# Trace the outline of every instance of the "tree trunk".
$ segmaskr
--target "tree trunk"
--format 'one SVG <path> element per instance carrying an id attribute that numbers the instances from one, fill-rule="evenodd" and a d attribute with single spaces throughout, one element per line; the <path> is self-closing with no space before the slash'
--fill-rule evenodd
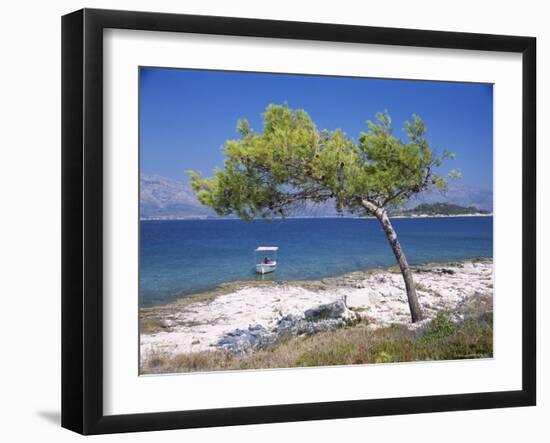
<path id="1" fill-rule="evenodd" d="M 382 226 L 398 263 L 404 280 L 407 294 L 408 302 L 411 314 L 412 322 L 414 323 L 423 319 L 423 314 L 417 297 L 415 284 L 411 270 L 405 255 L 398 240 L 397 235 L 385 210 L 366 200 L 362 200 L 363 206 L 370 212 L 374 214 Z"/>

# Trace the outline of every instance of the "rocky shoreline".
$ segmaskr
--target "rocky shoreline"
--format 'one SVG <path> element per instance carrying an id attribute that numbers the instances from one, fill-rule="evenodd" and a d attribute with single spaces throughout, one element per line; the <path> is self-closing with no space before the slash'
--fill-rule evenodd
<path id="1" fill-rule="evenodd" d="M 475 297 L 493 298 L 493 259 L 473 259 L 455 262 L 430 264 L 413 268 L 419 300 L 426 315 L 425 321 L 412 325 L 402 276 L 396 268 L 349 273 L 341 276 L 312 281 L 268 282 L 235 282 L 222 285 L 215 291 L 184 299 L 163 306 L 142 308 L 140 312 L 140 348 L 142 360 L 152 353 L 161 353 L 170 355 L 221 350 L 237 354 L 274 343 L 286 336 L 312 335 L 322 331 L 331 330 L 360 321 L 374 329 L 397 323 L 412 329 L 420 327 L 441 312 L 447 312 L 454 321 L 461 321 L 464 315 L 462 307 Z"/>

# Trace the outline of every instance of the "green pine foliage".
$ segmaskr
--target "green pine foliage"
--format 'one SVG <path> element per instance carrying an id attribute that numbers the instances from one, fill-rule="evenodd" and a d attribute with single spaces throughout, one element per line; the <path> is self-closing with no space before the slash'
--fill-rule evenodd
<path id="1" fill-rule="evenodd" d="M 286 215 L 293 206 L 309 201 L 318 203 L 333 199 L 338 210 L 362 215 L 367 213 L 364 200 L 381 208 L 403 205 L 412 195 L 434 187 L 445 189 L 448 180 L 434 171 L 447 159 L 453 158 L 453 154 L 446 152 L 437 156 L 425 138 L 426 128 L 422 120 L 416 115 L 404 125 L 405 141 L 393 135 L 392 120 L 387 112 L 377 114 L 375 121 L 367 121 L 367 128 L 355 141 L 341 130 L 319 130 L 306 111 L 282 105 L 270 104 L 263 115 L 263 132 L 257 134 L 246 120 L 240 120 L 237 125 L 238 139 L 228 140 L 223 147 L 225 158 L 223 169 L 216 169 L 212 177 L 206 178 L 193 171 L 187 171 L 191 178 L 191 183 L 201 203 L 212 208 L 221 216 L 235 214 L 246 221 L 258 217 L 269 218 Z"/>

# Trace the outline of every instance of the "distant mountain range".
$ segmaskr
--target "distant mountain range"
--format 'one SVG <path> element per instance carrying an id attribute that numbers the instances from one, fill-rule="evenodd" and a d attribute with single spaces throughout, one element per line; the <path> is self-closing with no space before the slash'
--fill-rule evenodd
<path id="1" fill-rule="evenodd" d="M 202 205 L 197 199 L 193 191 L 188 183 L 157 175 L 140 175 L 140 218 L 145 219 L 172 219 L 213 218 L 217 217 L 214 211 Z M 449 190 L 444 194 L 432 191 L 415 196 L 407 205 L 407 209 L 410 210 L 422 204 L 447 203 L 466 208 L 473 207 L 483 211 L 492 212 L 492 192 L 468 187 L 461 184 L 454 183 L 449 186 Z M 295 209 L 290 215 L 305 217 L 328 217 L 337 215 L 334 205 L 330 200 L 322 204 L 306 204 Z"/>
<path id="2" fill-rule="evenodd" d="M 472 206 L 481 210 L 493 212 L 493 195 L 492 191 L 479 189 L 467 186 L 459 182 L 449 183 L 448 190 L 444 193 L 434 190 L 420 194 L 411 198 L 407 206 L 409 209 L 417 206 L 423 203 L 448 203 L 458 205 L 464 207 L 468 207 Z"/>
<path id="3" fill-rule="evenodd" d="M 215 212 L 211 209 L 201 204 L 197 199 L 189 184 L 158 175 L 140 175 L 140 218 L 145 219 L 197 218 L 215 217 Z"/>

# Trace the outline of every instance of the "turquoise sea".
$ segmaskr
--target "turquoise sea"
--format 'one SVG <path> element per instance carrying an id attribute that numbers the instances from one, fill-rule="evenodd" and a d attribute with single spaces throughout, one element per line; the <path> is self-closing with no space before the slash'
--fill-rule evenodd
<path id="1" fill-rule="evenodd" d="M 165 303 L 178 297 L 187 296 L 214 288 L 222 282 L 267 278 L 278 280 L 306 280 L 334 276 L 353 271 L 393 266 L 395 260 L 386 238 L 378 222 L 374 219 L 336 218 L 311 218 L 247 222 L 239 220 L 206 220 L 140 221 L 140 305 L 145 306 Z M 480 257 L 492 257 L 493 243 L 493 217 L 442 217 L 438 218 L 397 218 L 392 220 L 410 264 Z M 261 245 L 279 245 L 278 265 L 276 273 L 261 277 L 254 272 L 254 249 Z"/>

